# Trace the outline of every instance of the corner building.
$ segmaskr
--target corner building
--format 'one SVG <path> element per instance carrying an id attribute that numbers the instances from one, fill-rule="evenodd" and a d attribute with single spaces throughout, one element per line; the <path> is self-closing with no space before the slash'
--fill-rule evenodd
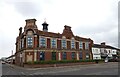
<path id="1" fill-rule="evenodd" d="M 18 65 L 22 65 L 27 62 L 42 61 L 59 60 L 79 60 L 92 59 L 92 47 L 93 41 L 89 38 L 85 38 L 77 36 L 74 36 L 73 32 L 72 31 L 70 26 L 64 26 L 64 29 L 62 34 L 58 33 L 48 32 L 48 23 L 47 25 L 46 21 L 42 24 L 43 28 L 42 30 L 38 30 L 36 23 L 36 19 L 28 19 L 24 21 L 26 21 L 26 24 L 24 28 L 24 30 L 22 33 L 22 27 L 19 28 L 19 35 L 16 39 L 16 48 L 15 59 L 15 63 Z"/>

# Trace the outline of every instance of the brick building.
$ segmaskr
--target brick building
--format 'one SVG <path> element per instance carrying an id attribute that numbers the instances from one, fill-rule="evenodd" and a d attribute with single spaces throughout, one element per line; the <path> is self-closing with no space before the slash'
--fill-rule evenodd
<path id="1" fill-rule="evenodd" d="M 89 38 L 82 38 L 84 37 L 74 36 L 74 35 L 72 31 L 70 26 L 64 26 L 64 29 L 62 34 L 58 33 L 48 32 L 48 23 L 47 25 L 46 21 L 42 24 L 43 28 L 43 30 L 38 30 L 36 23 L 36 19 L 28 19 L 24 21 L 26 21 L 26 24 L 24 28 L 24 30 L 22 33 L 22 27 L 19 28 L 19 35 L 16 39 L 16 48 L 15 59 L 15 63 L 18 65 L 22 65 L 24 63 L 29 62 L 40 61 L 59 60 L 70 60 L 74 59 L 77 60 L 92 59 L 92 54 L 91 50 L 93 42 L 94 41 Z"/>

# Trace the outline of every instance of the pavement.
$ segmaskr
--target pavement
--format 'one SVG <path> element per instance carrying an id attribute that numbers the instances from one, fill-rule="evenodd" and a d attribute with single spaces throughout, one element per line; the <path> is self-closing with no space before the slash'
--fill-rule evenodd
<path id="1" fill-rule="evenodd" d="M 3 75 L 118 75 L 118 63 L 116 62 L 110 62 L 106 63 L 100 63 L 96 64 L 82 65 L 69 66 L 55 67 L 39 68 L 27 68 L 21 67 L 14 65 L 8 64 L 4 64 L 2 68 L 3 68 Z"/>

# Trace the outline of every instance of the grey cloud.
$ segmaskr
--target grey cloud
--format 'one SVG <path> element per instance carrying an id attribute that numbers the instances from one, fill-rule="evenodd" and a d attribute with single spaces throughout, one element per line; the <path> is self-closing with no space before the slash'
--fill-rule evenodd
<path id="1" fill-rule="evenodd" d="M 17 12 L 21 14 L 26 17 L 34 17 L 38 16 L 41 12 L 41 10 L 42 10 L 40 5 L 36 3 L 30 2 L 14 2 L 13 4 Z"/>
<path id="2" fill-rule="evenodd" d="M 118 47 L 118 37 L 117 30 L 115 29 L 113 30 L 108 31 L 110 32 L 105 32 L 93 34 L 89 35 L 90 36 L 94 39 L 95 43 L 98 42 L 96 43 L 100 43 L 104 41 L 107 43 L 105 44 L 109 44 L 113 46 Z"/>

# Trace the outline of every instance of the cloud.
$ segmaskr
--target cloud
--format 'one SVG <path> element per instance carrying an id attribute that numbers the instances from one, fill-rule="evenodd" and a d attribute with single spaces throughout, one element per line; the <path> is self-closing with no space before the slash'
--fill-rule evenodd
<path id="1" fill-rule="evenodd" d="M 22 16 L 28 18 L 26 17 L 30 18 L 33 17 L 33 18 L 38 16 L 41 12 L 42 11 L 40 3 L 33 2 L 32 0 L 28 1 L 29 0 L 25 1 L 16 1 L 12 0 L 14 1 L 7 1 L 5 2 L 9 5 L 11 5 L 15 8 L 16 12 L 21 13 L 19 14 L 24 15 Z"/>
<path id="2" fill-rule="evenodd" d="M 76 35 L 87 38 L 90 38 L 94 40 L 94 43 L 101 43 L 102 41 L 106 41 L 106 44 L 109 44 L 113 46 L 117 46 L 118 38 L 117 40 L 118 34 L 117 35 L 118 23 L 118 19 L 117 21 L 118 15 L 118 10 L 117 8 L 118 0 L 0 0 L 0 22 L 1 20 L 0 27 L 0 42 L 1 40 L 0 47 L 0 56 L 5 56 L 11 55 L 11 51 L 12 49 L 15 53 L 15 47 L 16 37 L 18 36 L 19 32 L 19 27 L 24 27 L 25 25 L 25 21 L 23 20 L 30 18 L 36 18 L 37 20 L 37 22 L 36 23 L 39 29 L 42 30 L 42 25 L 40 25 L 44 22 L 44 18 L 46 18 L 46 20 L 49 25 L 49 30 L 47 31 L 54 32 L 58 32 L 62 33 L 65 24 L 66 25 L 73 27 L 72 28 L 73 33 Z"/>

